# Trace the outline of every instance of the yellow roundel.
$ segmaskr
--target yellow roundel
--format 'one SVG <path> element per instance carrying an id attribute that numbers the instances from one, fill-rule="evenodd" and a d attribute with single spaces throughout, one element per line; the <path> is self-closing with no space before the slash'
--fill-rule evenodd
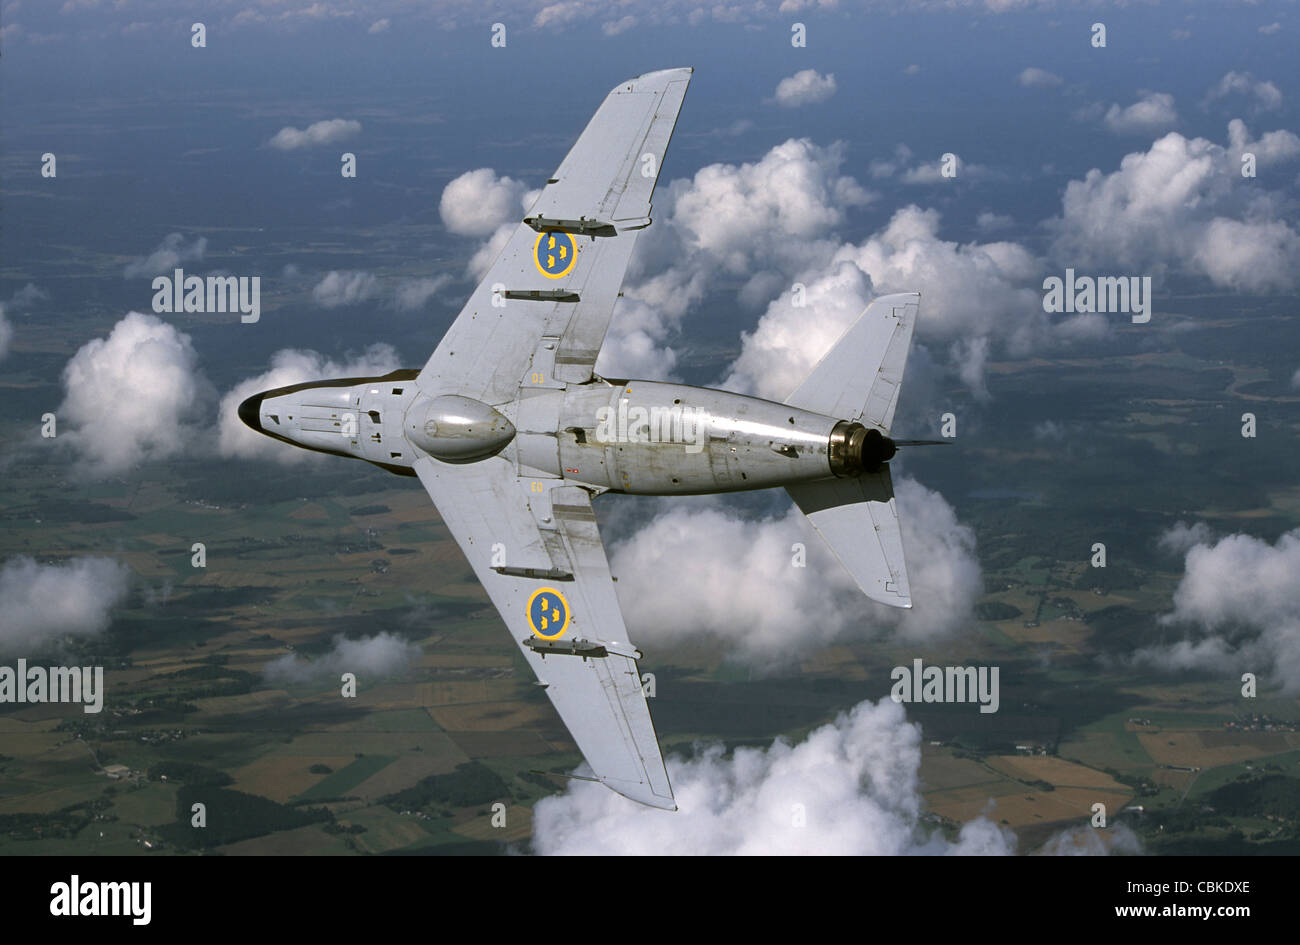
<path id="1" fill-rule="evenodd" d="M 570 272 L 576 259 L 577 251 L 576 242 L 571 234 L 557 231 L 539 233 L 534 249 L 534 262 L 540 272 L 548 278 L 555 279 L 562 278 Z"/>
<path id="2" fill-rule="evenodd" d="M 563 594 L 554 588 L 544 587 L 536 589 L 529 599 L 526 610 L 528 623 L 533 633 L 543 639 L 552 640 L 560 638 L 565 632 L 569 623 L 570 615 L 569 605 Z"/>

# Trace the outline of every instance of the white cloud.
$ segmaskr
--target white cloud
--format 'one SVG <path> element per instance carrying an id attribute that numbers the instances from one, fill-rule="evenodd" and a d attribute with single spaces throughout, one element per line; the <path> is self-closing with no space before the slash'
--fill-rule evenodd
<path id="1" fill-rule="evenodd" d="M 922 299 L 916 332 L 922 337 L 965 342 L 967 356 L 980 351 L 970 347 L 979 336 L 998 334 L 1024 349 L 1044 331 L 1040 294 L 1025 286 L 1038 274 L 1038 264 L 1025 247 L 1008 242 L 958 244 L 938 237 L 940 214 L 911 205 L 896 212 L 886 227 L 859 245 L 843 244 L 827 263 L 798 279 L 806 287 L 804 307 L 796 306 L 793 291 L 787 291 L 771 303 L 753 333 L 745 335 L 741 353 L 723 386 L 783 401 L 875 296 L 902 291 L 921 291 Z"/>
<path id="2" fill-rule="evenodd" d="M 273 136 L 268 143 L 271 147 L 285 151 L 339 142 L 360 133 L 363 127 L 359 121 L 337 118 L 315 122 L 303 130 L 290 126 L 284 127 Z"/>
<path id="3" fill-rule="evenodd" d="M 21 289 L 17 290 L 7 303 L 10 308 L 16 311 L 31 307 L 40 301 L 48 300 L 50 297 L 48 293 L 29 281 Z"/>
<path id="4" fill-rule="evenodd" d="M 772 101 L 783 107 L 795 107 L 823 102 L 832 97 L 837 90 L 834 74 L 821 75 L 814 69 L 804 69 L 778 82 Z"/>
<path id="5" fill-rule="evenodd" d="M 904 612 L 868 601 L 795 506 L 779 517 L 746 519 L 715 501 L 676 502 L 631 537 L 611 547 L 611 565 L 631 638 L 643 646 L 659 646 L 691 640 L 717 640 L 725 644 L 729 655 L 763 669 L 779 667 L 839 638 L 872 636 L 885 632 L 906 640 L 931 640 L 957 631 L 967 623 L 982 587 L 973 531 L 960 524 L 944 497 L 905 477 L 894 482 L 915 609 Z M 792 545 L 801 541 L 807 549 L 807 567 L 794 567 Z"/>
<path id="6" fill-rule="evenodd" d="M 607 36 L 616 36 L 634 27 L 637 22 L 637 18 L 630 14 L 622 17 L 617 20 L 608 21 L 602 24 L 602 32 Z"/>
<path id="7" fill-rule="evenodd" d="M 488 236 L 505 224 L 517 224 L 522 218 L 520 208 L 526 189 L 524 183 L 505 176 L 498 177 L 492 168 L 480 168 L 460 175 L 447 184 L 442 194 L 439 207 L 441 217 L 448 231 L 458 235 L 481 237 Z"/>
<path id="8" fill-rule="evenodd" d="M 104 557 L 77 557 L 60 564 L 41 565 L 28 556 L 8 560 L 0 570 L 0 653 L 31 658 L 66 636 L 86 637 L 98 634 L 109 626 L 111 609 L 127 598 L 131 571 L 117 560 Z"/>
<path id="9" fill-rule="evenodd" d="M 590 15 L 593 11 L 578 0 L 564 0 L 543 7 L 534 15 L 533 26 L 539 28 L 561 26 L 572 22 L 582 17 Z"/>
<path id="10" fill-rule="evenodd" d="M 679 810 L 673 814 L 638 805 L 594 783 L 572 782 L 564 794 L 539 801 L 533 815 L 533 848 L 541 854 L 628 855 L 787 855 L 1008 854 L 1014 852 L 1015 837 L 983 816 L 964 825 L 955 842 L 920 825 L 920 728 L 907 722 L 903 708 L 886 698 L 875 704 L 863 702 L 793 746 L 781 738 L 765 749 L 739 747 L 728 758 L 720 745 L 710 746 L 688 761 L 670 755 L 667 763 Z"/>
<path id="11" fill-rule="evenodd" d="M 1047 420 L 1033 426 L 1032 434 L 1036 440 L 1059 441 L 1064 440 L 1067 431 L 1065 425 L 1052 420 Z"/>
<path id="12" fill-rule="evenodd" d="M 406 280 L 399 284 L 396 290 L 395 304 L 399 311 L 412 311 L 422 309 L 430 297 L 437 294 L 453 280 L 451 276 L 444 274 L 431 278 L 421 278 Z"/>
<path id="13" fill-rule="evenodd" d="M 1136 103 L 1123 108 L 1117 104 L 1112 104 L 1103 116 L 1103 122 L 1110 131 L 1121 134 L 1148 134 L 1166 131 L 1178 122 L 1173 96 L 1169 94 L 1142 90 Z"/>
<path id="14" fill-rule="evenodd" d="M 1195 545 L 1209 543 L 1213 537 L 1213 531 L 1205 522 L 1197 522 L 1190 525 L 1180 520 L 1160 535 L 1157 542 L 1160 549 L 1175 555 L 1183 555 Z"/>
<path id="15" fill-rule="evenodd" d="M 374 297 L 378 291 L 378 279 L 372 274 L 364 271 L 344 270 L 331 270 L 312 290 L 312 295 L 317 304 L 327 308 L 356 304 Z"/>
<path id="16" fill-rule="evenodd" d="M 193 432 L 185 423 L 210 390 L 200 371 L 189 336 L 150 314 L 130 312 L 115 325 L 108 338 L 89 341 L 70 360 L 61 375 L 66 397 L 57 412 L 60 427 L 57 441 L 74 449 L 82 458 L 81 468 L 95 475 L 120 473 L 144 461 L 163 459 L 179 454 L 189 446 Z"/>
<path id="17" fill-rule="evenodd" d="M 1105 830 L 1099 830 L 1089 825 L 1079 826 L 1065 830 L 1053 836 L 1037 851 L 1037 855 L 1056 856 L 1067 856 L 1142 855 L 1142 847 L 1138 836 L 1124 824 L 1118 823 Z"/>
<path id="18" fill-rule="evenodd" d="M 333 361 L 314 351 L 283 348 L 272 356 L 270 370 L 239 383 L 222 397 L 219 408 L 217 448 L 220 455 L 227 457 L 272 459 L 284 463 L 300 462 L 321 455 L 289 446 L 249 429 L 237 416 L 237 408 L 245 399 L 259 392 L 312 380 L 339 377 L 362 377 L 383 375 L 399 367 L 397 352 L 388 344 L 375 344 L 357 357 L 341 363 Z"/>
<path id="19" fill-rule="evenodd" d="M 1006 229 L 1014 225 L 1014 219 L 1007 215 L 1003 215 L 990 211 L 984 211 L 979 214 L 976 220 L 976 226 L 982 233 L 988 233 Z"/>
<path id="20" fill-rule="evenodd" d="M 1280 23 L 1275 21 L 1269 24 L 1263 25 L 1258 28 L 1258 32 L 1263 35 L 1273 35 L 1279 32 L 1282 28 Z"/>
<path id="21" fill-rule="evenodd" d="M 1214 86 L 1208 92 L 1206 98 L 1207 102 L 1217 101 L 1232 95 L 1243 95 L 1253 99 L 1256 110 L 1260 111 L 1275 110 L 1281 108 L 1284 97 L 1274 82 L 1255 79 L 1249 72 L 1240 72 L 1230 71 Z"/>
<path id="22" fill-rule="evenodd" d="M 158 247 L 146 257 L 140 257 L 127 264 L 124 270 L 124 277 L 129 278 L 140 276 L 155 276 L 161 274 L 171 275 L 173 270 L 183 263 L 202 260 L 206 251 L 207 239 L 202 237 L 196 238 L 193 243 L 187 246 L 181 233 L 171 233 L 166 236 Z"/>
<path id="23" fill-rule="evenodd" d="M 1274 544 L 1243 534 L 1233 534 L 1216 540 L 1197 541 L 1186 551 L 1184 575 L 1173 595 L 1174 610 L 1160 619 L 1163 626 L 1187 628 L 1188 635 L 1179 641 L 1143 648 L 1134 655 L 1138 663 L 1154 664 L 1168 670 L 1250 671 L 1279 683 L 1289 695 L 1300 691 L 1300 528 L 1283 534 Z"/>
<path id="24" fill-rule="evenodd" d="M 367 32 L 372 35 L 387 32 L 392 24 L 389 18 L 384 17 L 373 22 L 368 29 Z"/>
<path id="25" fill-rule="evenodd" d="M 611 324 L 607 347 L 637 351 L 640 359 L 669 369 L 676 356 L 662 345 L 672 336 L 685 313 L 713 290 L 722 277 L 745 280 L 738 297 L 744 305 L 760 306 L 774 285 L 789 286 L 797 274 L 813 262 L 827 260 L 839 244 L 826 236 L 844 221 L 846 209 L 868 203 L 873 196 L 850 177 L 839 172 L 846 155 L 843 144 L 820 147 L 805 139 L 791 139 L 769 150 L 759 161 L 739 165 L 715 164 L 702 168 L 690 180 L 676 180 L 656 193 L 656 224 L 642 233 L 623 289 L 625 298 Z M 647 339 L 660 347 L 657 354 L 644 346 Z"/>
<path id="26" fill-rule="evenodd" d="M 355 674 L 359 686 L 398 673 L 420 657 L 421 652 L 418 646 L 388 632 L 382 632 L 373 636 L 354 640 L 339 636 L 335 637 L 332 649 L 310 661 L 297 654 L 288 654 L 266 664 L 264 668 L 264 676 L 268 682 L 297 684 L 329 678 L 337 681 L 343 672 Z"/>
<path id="27" fill-rule="evenodd" d="M 1017 81 L 1021 86 L 1029 88 L 1055 87 L 1060 85 L 1063 81 L 1061 77 L 1047 70 L 1036 67 L 1028 67 L 1019 74 Z"/>
<path id="28" fill-rule="evenodd" d="M 1300 239 L 1284 218 L 1286 204 L 1253 181 L 1242 181 L 1240 152 L 1251 150 L 1262 167 L 1300 155 L 1300 138 L 1286 131 L 1272 132 L 1253 142 L 1244 124 L 1237 119 L 1229 124 L 1229 147 L 1225 148 L 1206 139 L 1171 133 L 1155 141 L 1147 151 L 1125 155 L 1118 170 L 1108 174 L 1094 168 L 1081 180 L 1070 181 L 1065 190 L 1062 216 L 1047 223 L 1055 235 L 1052 254 L 1066 265 L 1080 269 L 1110 267 L 1112 271 L 1160 276 L 1171 270 L 1203 275 L 1219 286 L 1254 291 L 1284 290 L 1294 286 L 1300 259 Z"/>
<path id="29" fill-rule="evenodd" d="M 490 238 L 481 244 L 474 252 L 467 266 L 467 273 L 475 279 L 480 279 L 484 276 L 508 243 L 519 223 L 506 223 L 501 225 L 491 234 Z"/>

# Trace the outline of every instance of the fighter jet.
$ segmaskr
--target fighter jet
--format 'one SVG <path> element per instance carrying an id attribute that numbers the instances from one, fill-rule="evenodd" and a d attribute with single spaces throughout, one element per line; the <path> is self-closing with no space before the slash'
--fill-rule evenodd
<path id="1" fill-rule="evenodd" d="M 680 67 L 641 75 L 614 87 L 544 188 L 423 368 L 374 377 L 319 380 L 266 391 L 243 401 L 237 415 L 254 430 L 301 448 L 361 459 L 397 474 L 419 478 L 591 769 L 580 776 L 655 808 L 677 809 L 637 668 L 641 654 L 629 638 L 591 503 L 600 494 L 689 495 L 784 487 L 867 597 L 898 608 L 912 605 L 888 463 L 900 444 L 889 436 L 919 304 L 919 294 L 896 294 L 876 299 L 784 403 L 680 384 L 601 377 L 594 370 L 639 233 L 652 224 L 651 199 L 693 70 Z"/>

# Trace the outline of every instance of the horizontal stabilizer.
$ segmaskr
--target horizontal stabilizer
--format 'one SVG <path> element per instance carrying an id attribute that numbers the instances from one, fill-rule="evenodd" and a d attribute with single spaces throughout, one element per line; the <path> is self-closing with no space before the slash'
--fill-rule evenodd
<path id="1" fill-rule="evenodd" d="M 787 486 L 787 491 L 864 593 L 873 600 L 895 607 L 908 608 L 912 606 L 909 583 L 905 565 L 899 522 L 888 465 L 884 465 L 878 471 L 855 478 L 842 478 Z"/>

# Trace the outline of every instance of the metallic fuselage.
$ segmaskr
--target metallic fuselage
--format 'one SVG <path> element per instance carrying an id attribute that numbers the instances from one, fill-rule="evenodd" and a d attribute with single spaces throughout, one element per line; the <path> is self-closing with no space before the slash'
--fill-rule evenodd
<path id="1" fill-rule="evenodd" d="M 517 401 L 493 407 L 477 405 L 496 420 L 495 425 L 447 415 L 447 407 L 420 391 L 410 370 L 379 377 L 314 382 L 266 392 L 241 406 L 241 416 L 266 433 L 301 447 L 362 459 L 399 474 L 412 474 L 411 465 L 426 453 L 451 462 L 472 462 L 484 455 L 500 455 L 516 464 L 521 478 L 561 479 L 596 490 L 648 495 L 700 494 L 766 488 L 833 477 L 828 448 L 837 419 L 776 402 L 711 389 L 653 381 L 595 381 L 565 388 L 522 388 Z M 477 455 L 462 446 L 466 428 L 484 437 L 485 451 Z M 448 437 L 453 428 L 461 435 L 452 452 L 438 453 L 439 437 Z"/>

